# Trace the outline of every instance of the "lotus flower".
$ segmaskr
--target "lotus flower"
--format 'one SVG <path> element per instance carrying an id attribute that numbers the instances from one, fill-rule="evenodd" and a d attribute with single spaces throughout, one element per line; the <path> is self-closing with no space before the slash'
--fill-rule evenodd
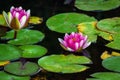
<path id="1" fill-rule="evenodd" d="M 11 28 L 15 30 L 18 30 L 22 28 L 27 26 L 28 24 L 29 19 L 30 15 L 30 10 L 25 11 L 25 10 L 21 8 L 23 7 L 18 7 L 16 8 L 12 6 L 10 10 L 10 12 L 8 12 L 8 16 L 6 12 L 3 12 L 3 15 L 6 21 L 7 25 Z"/>
<path id="2" fill-rule="evenodd" d="M 64 40 L 60 38 L 58 38 L 59 41 L 61 46 L 66 50 L 68 51 L 75 52 L 79 52 L 83 49 L 87 48 L 91 43 L 92 42 L 88 42 L 87 37 L 88 36 L 85 36 L 81 33 L 77 33 L 73 32 L 69 35 L 66 33 L 64 37 Z"/>

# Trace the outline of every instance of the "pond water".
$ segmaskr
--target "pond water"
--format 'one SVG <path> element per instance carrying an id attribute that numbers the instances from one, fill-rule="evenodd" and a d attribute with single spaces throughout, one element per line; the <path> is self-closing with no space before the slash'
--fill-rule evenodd
<path id="1" fill-rule="evenodd" d="M 0 12 L 2 13 L 3 10 L 8 11 L 11 6 L 21 6 L 26 9 L 31 9 L 31 15 L 41 17 L 43 18 L 43 22 L 42 23 L 37 25 L 32 25 L 36 27 L 32 28 L 32 29 L 41 31 L 42 32 L 46 35 L 45 36 L 44 40 L 36 44 L 40 45 L 39 44 L 47 48 L 48 50 L 47 54 L 45 55 L 57 54 L 64 53 L 64 51 L 59 44 L 58 40 L 57 38 L 65 36 L 64 35 L 63 33 L 59 33 L 49 30 L 47 26 L 46 25 L 46 20 L 50 17 L 54 15 L 59 13 L 72 12 L 82 13 L 86 14 L 90 16 L 93 16 L 99 20 L 101 19 L 108 18 L 116 17 L 120 17 L 120 8 L 117 8 L 112 10 L 100 12 L 96 11 L 86 11 L 80 10 L 73 6 L 73 4 L 74 0 L 70 4 L 64 5 L 64 0 L 30 0 L 3 0 L 1 1 L 0 2 Z M 90 74 L 97 72 L 101 72 L 110 71 L 106 69 L 101 65 L 102 61 L 100 57 L 102 52 L 104 52 L 106 50 L 111 52 L 113 50 L 105 46 L 103 46 L 109 42 L 105 40 L 100 37 L 98 37 L 97 43 L 93 43 L 90 45 L 92 46 L 87 48 L 88 52 L 90 53 L 91 59 L 93 62 L 93 64 L 86 65 L 91 67 L 87 70 L 79 73 L 67 74 L 59 73 L 55 73 L 43 70 L 44 71 L 41 71 L 37 74 L 32 76 L 32 78 L 41 77 L 41 79 L 31 79 L 34 80 L 85 80 L 90 77 Z M 37 62 L 37 60 L 35 59 L 31 59 L 29 60 Z M 119 50 L 115 50 L 115 51 L 120 52 Z"/>

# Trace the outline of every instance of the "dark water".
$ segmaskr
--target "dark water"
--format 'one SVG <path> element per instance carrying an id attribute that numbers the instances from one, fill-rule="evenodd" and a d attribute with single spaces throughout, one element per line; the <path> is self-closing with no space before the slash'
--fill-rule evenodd
<path id="1" fill-rule="evenodd" d="M 97 12 L 91 12 L 79 10 L 73 6 L 73 2 L 69 3 L 71 4 L 64 5 L 64 0 L 1 0 L 0 3 L 0 12 L 2 13 L 3 10 L 7 12 L 8 12 L 11 6 L 15 6 L 16 7 L 21 6 L 26 9 L 31 9 L 31 15 L 34 16 L 42 17 L 43 19 L 43 23 L 35 26 L 33 29 L 39 30 L 45 34 L 46 35 L 44 40 L 41 42 L 37 44 L 39 44 L 47 48 L 48 50 L 48 51 L 47 55 L 54 54 L 60 54 L 62 52 L 62 48 L 59 46 L 59 42 L 58 42 L 57 38 L 62 36 L 65 34 L 62 34 L 55 32 L 49 30 L 46 25 L 46 20 L 50 17 L 54 15 L 59 13 L 70 12 L 75 12 L 87 14 L 87 15 L 96 17 L 98 19 L 110 18 L 115 17 L 120 17 L 120 8 L 117 8 L 113 10 L 102 12 L 100 14 Z M 106 71 L 108 71 L 101 66 L 101 61 L 100 57 L 101 53 L 105 50 L 111 51 L 111 49 L 105 47 L 104 44 L 108 43 L 106 42 L 108 41 L 102 40 L 104 42 L 100 43 L 101 39 L 99 36 L 98 40 L 98 43 L 93 43 L 90 48 L 87 49 L 89 52 L 92 58 L 90 59 L 93 61 L 93 65 L 87 65 L 91 67 L 91 68 L 85 71 L 80 73 L 68 74 L 57 73 L 47 72 L 40 72 L 40 73 L 36 75 L 40 75 L 48 77 L 47 78 L 47 80 L 84 80 L 88 77 L 90 77 L 89 75 L 96 72 Z M 33 77 L 35 77 L 34 75 Z"/>

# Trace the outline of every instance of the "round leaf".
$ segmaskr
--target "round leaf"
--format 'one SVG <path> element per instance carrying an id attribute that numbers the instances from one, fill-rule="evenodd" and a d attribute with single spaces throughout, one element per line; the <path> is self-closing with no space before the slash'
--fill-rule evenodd
<path id="1" fill-rule="evenodd" d="M 38 63 L 43 69 L 53 72 L 61 73 L 59 72 L 64 73 L 70 73 L 81 72 L 87 69 L 88 69 L 88 67 L 83 65 L 79 65 L 82 64 L 88 64 L 92 61 L 91 60 L 84 56 L 77 56 L 70 54 L 72 55 L 66 55 L 68 56 L 64 55 L 52 55 L 43 57 L 39 59 Z"/>
<path id="2" fill-rule="evenodd" d="M 0 14 L 0 25 L 5 26 L 6 26 L 6 22 L 2 14 Z"/>
<path id="3" fill-rule="evenodd" d="M 111 33 L 120 33 L 120 17 L 114 17 L 116 18 L 112 18 L 104 19 L 98 22 L 97 26 L 100 30 Z"/>
<path id="4" fill-rule="evenodd" d="M 120 6 L 120 1 L 118 0 L 92 0 L 94 1 L 88 0 L 76 0 L 75 2 L 75 6 L 79 9 L 87 11 L 97 11 L 95 10 L 100 11 L 105 11 L 110 10 L 116 8 Z"/>
<path id="5" fill-rule="evenodd" d="M 97 72 L 99 73 L 95 73 L 91 75 L 93 77 L 95 78 L 89 78 L 86 80 L 119 80 L 120 78 L 120 73 L 107 72 Z"/>
<path id="6" fill-rule="evenodd" d="M 8 43 L 16 45 L 23 45 L 28 44 L 32 44 L 36 43 L 40 41 L 44 38 L 44 34 L 39 31 L 35 30 L 22 29 L 18 31 L 17 38 L 16 39 L 12 39 L 14 35 L 14 30 L 7 32 L 7 34 L 4 38 L 3 36 L 3 39 L 11 39 L 13 40 L 9 40 Z"/>
<path id="7" fill-rule="evenodd" d="M 12 63 L 11 63 L 5 66 L 4 69 L 6 71 L 13 74 L 18 75 L 32 75 L 36 73 L 37 71 L 38 73 L 39 68 L 37 64 L 32 62 L 27 62 L 23 64 L 20 62 L 14 62 Z"/>
<path id="8" fill-rule="evenodd" d="M 28 76 L 17 76 L 6 73 L 2 71 L 0 71 L 0 80 L 30 80 L 30 77 Z"/>
<path id="9" fill-rule="evenodd" d="M 30 17 L 29 23 L 34 24 L 38 24 L 42 23 L 43 19 L 35 16 L 31 16 L 33 17 Z"/>
<path id="10" fill-rule="evenodd" d="M 35 45 L 26 45 L 18 47 L 21 49 L 23 53 L 22 52 L 22 57 L 27 58 L 37 58 L 42 56 L 45 55 L 46 51 L 47 53 L 47 49 L 41 46 Z"/>
<path id="11" fill-rule="evenodd" d="M 77 26 L 79 32 L 81 32 L 88 36 L 89 41 L 94 42 L 96 42 L 97 38 L 97 34 L 100 32 L 96 29 L 96 22 L 86 22 L 78 24 L 78 28 Z"/>
<path id="12" fill-rule="evenodd" d="M 12 45 L 4 44 L 0 44 L 0 61 L 13 60 L 19 59 L 21 57 L 21 53 L 19 49 L 16 47 Z"/>
<path id="13" fill-rule="evenodd" d="M 76 26 L 80 23 L 85 22 L 97 21 L 96 20 L 96 19 L 92 17 L 90 17 L 84 14 L 74 13 L 60 13 L 62 14 L 58 14 L 49 18 L 47 21 L 47 23 L 46 23 L 48 27 L 50 30 L 62 33 L 65 33 L 76 32 L 77 30 Z"/>
<path id="14" fill-rule="evenodd" d="M 10 63 L 10 61 L 0 61 L 0 66 L 4 66 Z"/>
<path id="15" fill-rule="evenodd" d="M 102 64 L 106 69 L 118 72 L 120 72 L 120 56 L 115 56 L 117 57 L 111 57 L 104 60 L 103 60 Z"/>
<path id="16" fill-rule="evenodd" d="M 105 46 L 109 47 L 113 49 L 120 50 L 120 34 L 114 34 L 113 36 L 112 34 L 113 40 L 114 41 L 112 41 Z"/>

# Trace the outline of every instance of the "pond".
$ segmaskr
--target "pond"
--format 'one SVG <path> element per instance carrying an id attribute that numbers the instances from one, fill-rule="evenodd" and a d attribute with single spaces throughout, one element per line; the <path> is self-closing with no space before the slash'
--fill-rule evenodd
<path id="1" fill-rule="evenodd" d="M 118 0 L 97 0 L 93 1 L 89 0 L 36 0 L 32 1 L 28 0 L 7 0 L 1 1 L 0 10 L 1 14 L 0 15 L 0 55 L 0 80 L 57 80 L 114 80 L 118 80 L 120 77 L 120 45 L 119 47 L 120 41 L 120 1 Z"/>

